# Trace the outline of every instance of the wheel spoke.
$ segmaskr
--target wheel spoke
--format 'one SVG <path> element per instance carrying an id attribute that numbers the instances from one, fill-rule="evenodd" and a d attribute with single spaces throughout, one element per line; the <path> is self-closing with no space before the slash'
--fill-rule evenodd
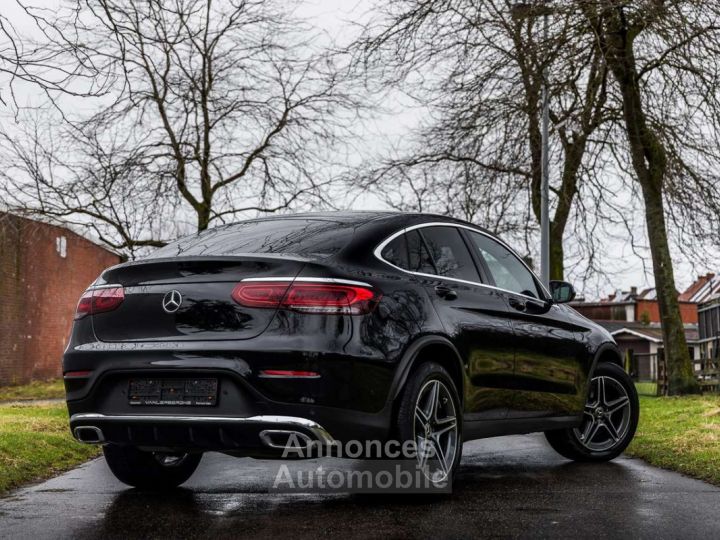
<path id="1" fill-rule="evenodd" d="M 439 438 L 442 435 L 450 431 L 455 429 L 457 425 L 457 420 L 453 417 L 448 417 L 437 423 L 438 427 L 434 433 L 435 436 Z"/>
<path id="2" fill-rule="evenodd" d="M 441 419 L 436 419 L 435 423 L 437 426 L 441 426 L 447 424 L 456 422 L 456 417 L 454 416 L 448 416 Z"/>
<path id="3" fill-rule="evenodd" d="M 582 444 L 586 446 L 589 445 L 598 432 L 600 427 L 600 423 L 594 418 L 589 422 L 587 423 L 583 432 L 580 438 Z"/>
<path id="4" fill-rule="evenodd" d="M 607 404 L 608 409 L 607 410 L 607 414 L 610 415 L 630 405 L 630 399 L 626 396 L 624 396 L 612 402 Z"/>
<path id="5" fill-rule="evenodd" d="M 444 475 L 448 474 L 448 469 L 447 458 L 442 448 L 442 446 L 436 437 L 434 440 L 434 445 L 437 455 L 438 461 Z"/>
<path id="6" fill-rule="evenodd" d="M 440 384 L 438 381 L 434 381 L 432 390 L 431 407 L 431 414 L 430 418 L 436 421 L 440 403 Z"/>
<path id="7" fill-rule="evenodd" d="M 429 419 L 426 415 L 424 411 L 419 407 L 417 407 L 415 411 L 415 416 L 416 420 L 420 422 L 423 427 L 428 423 Z"/>
<path id="8" fill-rule="evenodd" d="M 431 442 L 427 439 L 419 435 L 416 439 L 416 448 L 417 454 L 418 466 L 421 470 L 426 466 L 427 460 L 430 455 Z"/>
<path id="9" fill-rule="evenodd" d="M 417 410 L 421 411 L 422 415 L 426 418 L 426 422 L 430 420 L 433 416 L 437 390 L 437 381 L 432 381 L 430 386 L 424 390 L 418 401 Z"/>
<path id="10" fill-rule="evenodd" d="M 611 419 L 607 419 L 607 421 L 603 423 L 604 426 L 614 441 L 617 442 L 620 438 L 620 437 L 617 430 L 610 420 Z"/>
<path id="11" fill-rule="evenodd" d="M 607 406 L 606 395 L 605 377 L 598 377 L 598 388 L 597 403 L 600 405 Z"/>

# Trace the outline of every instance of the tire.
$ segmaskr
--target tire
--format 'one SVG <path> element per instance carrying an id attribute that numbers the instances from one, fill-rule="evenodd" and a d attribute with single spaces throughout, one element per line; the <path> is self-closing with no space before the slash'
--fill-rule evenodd
<path id="1" fill-rule="evenodd" d="M 455 384 L 445 369 L 437 363 L 425 362 L 416 367 L 406 382 L 397 412 L 396 425 L 400 442 L 424 440 L 429 441 L 435 453 L 438 443 L 445 454 L 444 459 L 440 460 L 441 453 L 435 454 L 437 459 L 428 458 L 424 461 L 427 469 L 422 471 L 434 482 L 444 481 L 448 476 L 451 480 L 457 470 L 462 455 L 462 409 Z M 416 414 L 416 407 L 421 407 L 424 411 L 427 422 L 423 422 Z M 437 438 L 426 438 L 428 433 L 439 433 Z M 427 426 L 428 431 L 417 432 Z M 432 476 L 436 466 L 438 475 Z M 431 402 L 434 395 L 438 398 Z M 419 464 L 423 468 L 422 460 Z M 437 394 L 432 393 L 437 389 Z"/>
<path id="2" fill-rule="evenodd" d="M 108 466 L 117 479 L 130 486 L 143 489 L 162 490 L 175 488 L 189 479 L 198 467 L 203 454 L 187 454 L 173 455 L 141 451 L 134 447 L 109 444 L 103 447 L 103 452 Z"/>
<path id="3" fill-rule="evenodd" d="M 566 458 L 577 461 L 592 462 L 604 462 L 614 459 L 624 451 L 633 439 L 639 419 L 639 402 L 636 389 L 629 375 L 619 365 L 603 363 L 598 365 L 592 378 L 589 396 L 583 412 L 583 423 L 581 427 L 545 432 L 546 438 L 553 449 Z"/>

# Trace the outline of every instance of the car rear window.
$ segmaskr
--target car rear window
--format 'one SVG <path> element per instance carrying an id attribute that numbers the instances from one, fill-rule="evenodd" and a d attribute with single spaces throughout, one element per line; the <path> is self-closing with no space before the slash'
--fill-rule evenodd
<path id="1" fill-rule="evenodd" d="M 332 256 L 349 243 L 358 224 L 331 220 L 309 219 L 279 219 L 246 221 L 220 227 L 182 238 L 151 253 L 150 258 L 158 258 L 180 256 L 227 256 L 256 253 L 293 254 L 310 257 L 326 258 Z"/>

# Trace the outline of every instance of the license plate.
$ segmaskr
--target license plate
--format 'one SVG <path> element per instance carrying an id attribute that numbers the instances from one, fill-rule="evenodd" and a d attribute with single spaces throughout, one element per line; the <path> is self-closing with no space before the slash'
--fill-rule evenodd
<path id="1" fill-rule="evenodd" d="M 218 384 L 217 379 L 134 379 L 129 381 L 129 405 L 180 406 L 213 406 L 217 404 Z"/>

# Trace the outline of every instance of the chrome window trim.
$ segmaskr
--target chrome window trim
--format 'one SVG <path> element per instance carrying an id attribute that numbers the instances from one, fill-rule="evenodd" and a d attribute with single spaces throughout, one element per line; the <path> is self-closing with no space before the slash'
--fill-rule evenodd
<path id="1" fill-rule="evenodd" d="M 489 234 L 470 226 L 459 224 L 443 222 L 428 222 L 407 227 L 396 232 L 384 240 L 377 246 L 373 252 L 374 256 L 379 260 L 395 269 L 408 274 L 436 279 L 442 279 L 491 289 L 520 296 L 537 301 L 547 301 L 553 297 L 550 294 L 537 276 L 522 259 L 511 247 L 501 240 Z M 404 269 L 393 264 L 384 259 L 381 254 L 383 249 L 392 241 L 401 235 L 413 230 L 429 227 L 440 226 L 459 228 L 465 229 L 482 235 L 498 243 L 510 252 L 531 274 L 535 279 L 545 297 L 545 299 L 535 297 L 487 284 L 450 277 L 411 271 Z"/>
<path id="2" fill-rule="evenodd" d="M 282 281 L 299 282 L 326 283 L 332 283 L 362 286 L 372 288 L 372 285 L 365 282 L 351 280 L 338 278 L 312 277 L 295 277 L 289 276 L 287 277 L 251 277 L 242 279 L 241 282 L 284 282 Z"/>

